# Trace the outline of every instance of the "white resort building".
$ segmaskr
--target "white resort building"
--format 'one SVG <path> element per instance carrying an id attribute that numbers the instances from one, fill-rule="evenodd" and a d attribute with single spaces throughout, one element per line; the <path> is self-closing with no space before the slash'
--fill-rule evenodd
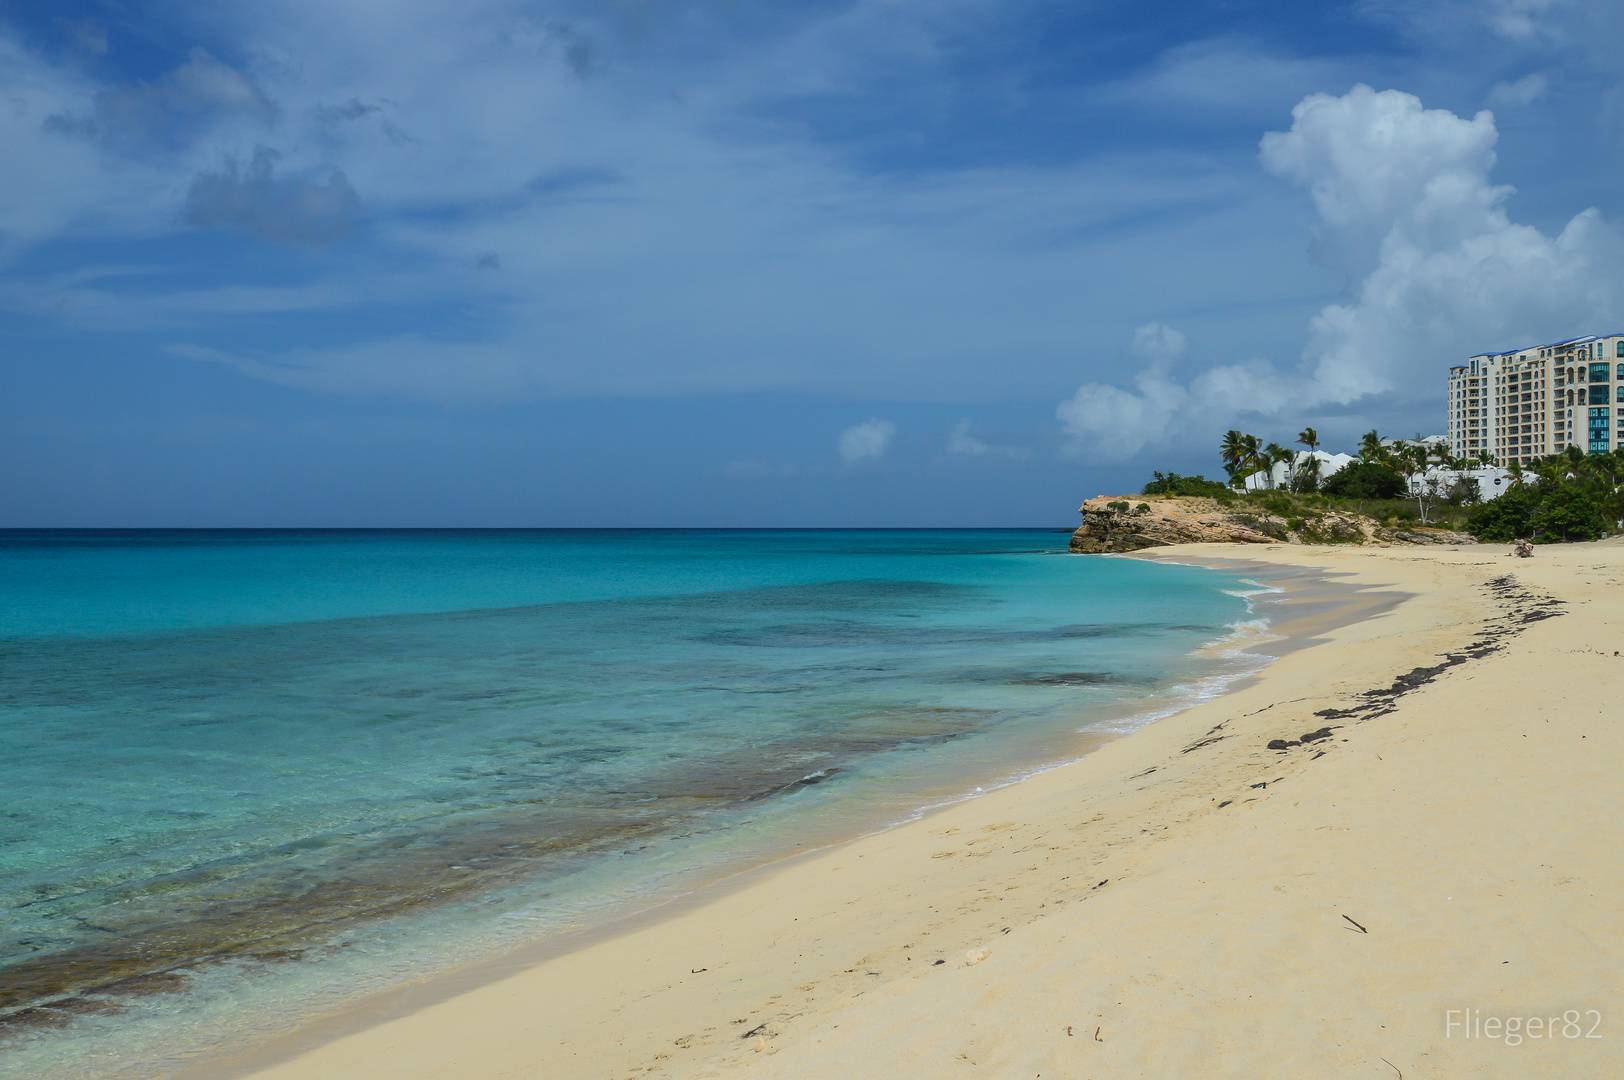
<path id="1" fill-rule="evenodd" d="M 1448 379 L 1448 442 L 1455 457 L 1473 457 L 1485 451 L 1499 464 L 1521 463 L 1577 445 L 1589 453 L 1605 453 L 1624 442 L 1624 339 L 1624 332 L 1470 357 L 1466 364 L 1451 367 Z"/>

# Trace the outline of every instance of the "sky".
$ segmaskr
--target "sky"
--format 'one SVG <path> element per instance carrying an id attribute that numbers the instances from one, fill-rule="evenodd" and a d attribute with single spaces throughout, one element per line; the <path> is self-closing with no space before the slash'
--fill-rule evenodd
<path id="1" fill-rule="evenodd" d="M 0 0 L 0 527 L 713 527 L 1072 526 L 1082 498 L 1137 490 L 1154 470 L 1218 475 L 1217 440 L 1230 427 L 1289 444 L 1306 425 L 1339 451 L 1371 428 L 1402 437 L 1443 431 L 1445 371 L 1471 354 L 1624 329 L 1624 5 L 1583 0 L 1171 0 L 1156 4 L 1094 0 L 602 1 Z"/>

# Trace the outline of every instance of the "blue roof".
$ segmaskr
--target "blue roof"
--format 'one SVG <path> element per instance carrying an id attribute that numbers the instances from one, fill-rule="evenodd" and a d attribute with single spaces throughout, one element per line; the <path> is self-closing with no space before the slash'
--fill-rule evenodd
<path id="1" fill-rule="evenodd" d="M 1471 355 L 1468 359 L 1501 357 L 1508 356 L 1531 349 L 1544 348 L 1558 348 L 1571 345 L 1590 342 L 1610 337 L 1624 337 L 1624 331 L 1603 334 L 1582 336 L 1545 344 L 1505 350 L 1495 350 Z"/>

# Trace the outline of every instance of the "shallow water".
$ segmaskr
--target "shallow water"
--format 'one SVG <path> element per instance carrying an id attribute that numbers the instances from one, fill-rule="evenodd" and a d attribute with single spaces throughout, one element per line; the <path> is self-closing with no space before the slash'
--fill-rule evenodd
<path id="1" fill-rule="evenodd" d="M 0 533 L 0 1031 L 0 1075 L 152 1075 L 221 1039 L 249 1040 L 398 981 L 454 966 L 802 843 L 875 825 L 1077 752 L 1079 731 L 1132 724 L 1247 666 L 1212 644 L 1249 618 L 1244 584 L 1211 570 L 1065 555 L 1066 534 L 1049 532 L 504 532 Z"/>

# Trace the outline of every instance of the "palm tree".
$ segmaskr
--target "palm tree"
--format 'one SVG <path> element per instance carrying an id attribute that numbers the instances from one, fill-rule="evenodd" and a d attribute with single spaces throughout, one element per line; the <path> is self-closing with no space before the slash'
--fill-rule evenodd
<path id="1" fill-rule="evenodd" d="M 1246 434 L 1241 438 L 1242 455 L 1241 466 L 1243 470 L 1243 474 L 1248 476 L 1261 468 L 1263 455 L 1262 444 L 1256 435 Z"/>
<path id="2" fill-rule="evenodd" d="M 1277 464 L 1294 462 L 1296 455 L 1276 442 L 1271 442 L 1262 450 L 1263 457 L 1260 463 L 1268 472 L 1268 482 L 1270 487 L 1274 488 L 1274 469 Z"/>
<path id="3" fill-rule="evenodd" d="M 1396 454 L 1390 456 L 1387 463 L 1406 478 L 1406 491 L 1414 492 L 1414 476 L 1425 467 L 1427 451 L 1423 444 L 1410 444 L 1401 447 Z"/>
<path id="4" fill-rule="evenodd" d="M 1220 445 L 1221 457 L 1224 468 L 1232 478 L 1237 475 L 1243 464 L 1244 448 L 1244 436 L 1238 429 L 1230 429 L 1223 438 Z"/>
<path id="5" fill-rule="evenodd" d="M 1360 444 L 1360 455 L 1365 461 L 1374 463 L 1381 462 L 1387 455 L 1382 439 L 1375 428 L 1363 435 Z"/>
<path id="6" fill-rule="evenodd" d="M 1313 427 L 1306 427 L 1298 436 L 1296 440 L 1297 442 L 1307 446 L 1310 453 L 1314 452 L 1320 443 L 1317 432 Z"/>
<path id="7" fill-rule="evenodd" d="M 1292 480 L 1292 490 L 1298 492 L 1309 492 L 1318 490 L 1321 465 L 1321 459 L 1310 455 L 1293 471 Z"/>

